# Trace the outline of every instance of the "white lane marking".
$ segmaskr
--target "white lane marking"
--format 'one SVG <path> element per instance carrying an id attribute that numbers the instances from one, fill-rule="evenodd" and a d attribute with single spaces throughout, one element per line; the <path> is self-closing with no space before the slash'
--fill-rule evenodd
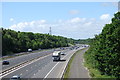
<path id="1" fill-rule="evenodd" d="M 48 77 L 48 76 L 53 70 L 59 63 L 59 61 L 48 73 L 44 78 L 43 80 Z M 63 59 L 68 55 L 70 54 L 68 54 L 61 59 Z"/>
<path id="2" fill-rule="evenodd" d="M 48 78 L 47 77 L 52 71 L 52 70 L 58 65 L 59 61 L 48 73 L 44 78 Z M 43 78 L 43 80 L 44 80 L 44 79 Z"/>
<path id="3" fill-rule="evenodd" d="M 64 71 L 61 70 L 65 70 L 65 66 L 67 65 L 63 66 L 62 67 L 62 68 L 58 75 L 57 74 L 57 78 L 62 78 L 60 77 L 59 77 L 61 73 L 63 74 Z M 70 60 L 66 60 L 68 64 L 68 62 Z M 67 54 L 66 58 L 68 56 Z M 74 53 L 73 52 L 73 54 L 74 54 Z M 65 63 L 64 62 L 64 64 L 65 64 Z M 62 71 L 63 72 L 61 72 L 61 71 Z"/>
<path id="4" fill-rule="evenodd" d="M 26 71 L 28 71 L 27 69 Z"/>
<path id="5" fill-rule="evenodd" d="M 74 53 L 77 53 L 75 52 L 84 48 L 80 48 L 77 50 L 72 50 L 74 51 L 72 55 L 69 56 L 69 59 L 67 63 L 68 63 Z M 64 69 L 62 69 L 65 70 L 66 67 L 64 67 Z M 60 73 L 60 71 L 58 75 L 59 77 Z M 62 73 L 63 76 L 64 71 Z M 67 57 L 66 55 L 65 57 Z M 66 66 L 68 65 L 64 65 Z M 58 76 L 57 78 L 59 78 Z"/>
<path id="6" fill-rule="evenodd" d="M 0 76 L 0 78 L 2 78 L 8 75 L 9 74 L 10 74 L 26 66 L 32 64 L 32 63 L 44 58 L 53 54 L 49 54 L 49 55 L 41 57 L 38 59 L 36 59 L 36 60 L 29 63 L 25 65 L 14 70 L 10 72 L 5 74 L 6 75 Z"/>

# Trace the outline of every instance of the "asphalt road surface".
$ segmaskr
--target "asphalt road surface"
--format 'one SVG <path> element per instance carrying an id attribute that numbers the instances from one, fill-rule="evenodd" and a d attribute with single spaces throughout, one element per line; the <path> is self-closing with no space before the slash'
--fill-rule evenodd
<path id="1" fill-rule="evenodd" d="M 2 70 L 4 70 L 14 66 L 23 62 L 26 61 L 33 59 L 37 57 L 41 57 L 52 53 L 54 52 L 54 49 L 49 49 L 51 50 L 47 50 L 38 52 L 34 53 L 36 52 L 32 53 L 19 56 L 13 58 L 7 59 L 5 60 L 9 61 L 10 64 L 8 65 L 2 65 Z"/>
<path id="2" fill-rule="evenodd" d="M 4 78 L 10 78 L 15 75 L 17 75 L 21 77 L 22 78 L 61 78 L 65 69 L 66 66 L 71 56 L 77 51 L 76 49 L 72 50 L 68 50 L 70 49 L 64 51 L 62 51 L 66 53 L 66 55 L 62 55 L 62 57 L 61 61 L 57 61 L 53 62 L 52 58 L 52 54 L 46 55 L 42 57 L 38 60 L 31 63 L 27 65 L 22 67 L 22 68 L 15 70 L 15 71 L 8 74 L 3 77 Z M 83 47 L 78 48 L 80 49 Z"/>
<path id="3" fill-rule="evenodd" d="M 85 68 L 83 63 L 84 61 L 83 55 L 85 52 L 86 51 L 89 49 L 87 48 L 80 51 L 80 52 L 76 54 L 72 62 L 70 67 L 70 71 L 68 75 L 70 76 L 67 78 L 90 78 L 89 74 L 89 70 L 88 72 L 87 68 Z"/>
<path id="4" fill-rule="evenodd" d="M 10 64 L 8 65 L 4 65 L 2 66 L 2 70 L 3 70 L 16 65 L 22 62 L 35 58 L 40 56 L 44 56 L 53 52 L 53 49 L 50 50 L 42 51 L 41 52 L 33 53 L 28 54 L 19 56 L 13 58 L 7 59 L 5 60 L 9 61 Z"/>

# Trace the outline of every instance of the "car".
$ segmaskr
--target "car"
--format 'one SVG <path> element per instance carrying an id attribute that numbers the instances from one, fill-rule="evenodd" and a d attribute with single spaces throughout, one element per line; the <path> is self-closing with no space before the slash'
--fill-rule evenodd
<path id="1" fill-rule="evenodd" d="M 9 61 L 3 61 L 2 64 L 5 65 L 9 65 Z"/>
<path id="2" fill-rule="evenodd" d="M 73 48 L 68 48 L 71 50 L 73 50 Z"/>
<path id="3" fill-rule="evenodd" d="M 64 50 L 66 49 L 62 47 L 59 49 Z"/>
<path id="4" fill-rule="evenodd" d="M 61 55 L 65 55 L 65 53 L 61 52 Z"/>
<path id="5" fill-rule="evenodd" d="M 11 77 L 10 80 L 21 80 L 20 76 L 16 75 L 15 75 Z"/>
<path id="6" fill-rule="evenodd" d="M 28 52 L 32 52 L 32 49 L 28 49 Z"/>
<path id="7" fill-rule="evenodd" d="M 42 50 L 40 47 L 38 50 Z"/>

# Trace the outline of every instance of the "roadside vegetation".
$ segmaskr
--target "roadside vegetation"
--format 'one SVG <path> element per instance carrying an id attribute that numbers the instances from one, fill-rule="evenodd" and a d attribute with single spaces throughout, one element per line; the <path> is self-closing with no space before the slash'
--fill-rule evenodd
<path id="1" fill-rule="evenodd" d="M 80 39 L 76 40 L 76 43 L 83 44 L 90 44 L 92 40 L 92 38 L 87 38 L 89 39 Z"/>
<path id="2" fill-rule="evenodd" d="M 74 44 L 74 40 L 69 38 L 66 38 L 61 36 L 57 36 L 46 34 L 35 33 L 29 32 L 21 32 L 19 31 L 17 32 L 13 30 L 7 29 L 3 29 L 2 27 L 2 53 L 3 57 L 5 55 L 9 55 L 15 53 L 28 51 L 26 50 L 30 48 L 34 50 L 43 49 L 53 48 L 62 47 L 66 47 L 70 45 L 68 44 Z"/>
<path id="3" fill-rule="evenodd" d="M 92 41 L 90 45 L 90 49 L 84 54 L 85 62 L 85 66 L 87 66 L 90 72 L 90 75 L 95 78 L 120 78 L 120 12 L 116 12 L 118 13 L 114 14 L 114 19 L 113 17 L 110 24 L 106 24 L 101 33 L 101 34 L 95 36 L 95 37 Z"/>
<path id="4" fill-rule="evenodd" d="M 71 38 L 67 38 L 65 37 L 52 35 L 46 34 L 35 33 L 29 32 L 23 32 L 17 31 L 19 32 L 10 29 L 6 29 L 2 28 L 2 54 L 3 56 L 7 55 L 11 55 L 15 53 L 24 52 L 25 52 L 30 48 L 34 50 L 43 49 L 57 48 L 60 47 L 67 47 L 73 45 L 77 43 L 83 43 L 83 44 L 87 41 L 85 40 L 76 40 Z"/>

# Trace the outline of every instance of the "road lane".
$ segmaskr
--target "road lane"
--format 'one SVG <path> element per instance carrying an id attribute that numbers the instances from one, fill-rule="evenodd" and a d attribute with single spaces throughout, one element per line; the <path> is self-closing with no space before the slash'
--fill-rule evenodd
<path id="1" fill-rule="evenodd" d="M 74 54 L 75 50 L 73 52 L 73 50 L 68 53 L 70 54 L 68 54 L 64 57 L 63 58 L 60 62 L 58 62 L 56 66 L 55 66 L 53 70 L 52 68 L 52 71 L 48 74 L 46 74 L 48 75 L 43 78 L 61 78 L 67 64 L 71 56 Z"/>
<path id="2" fill-rule="evenodd" d="M 2 70 L 5 70 L 16 65 L 21 63 L 35 58 L 44 56 L 54 52 L 54 49 L 50 49 L 50 50 L 43 51 L 35 53 L 31 53 L 29 54 L 23 55 L 16 57 L 8 59 L 6 60 L 10 62 L 10 64 L 8 65 L 2 65 Z M 56 50 L 60 50 L 58 47 Z M 63 50 L 66 51 L 68 50 Z"/>
<path id="3" fill-rule="evenodd" d="M 2 66 L 2 70 L 4 70 L 8 68 L 16 65 L 22 62 L 35 58 L 40 56 L 44 56 L 53 52 L 54 50 L 53 49 L 51 50 L 43 51 L 35 53 L 31 53 L 29 54 L 23 55 L 16 57 L 8 59 L 6 60 L 10 62 L 10 65 L 4 65 Z"/>
<path id="4" fill-rule="evenodd" d="M 9 78 L 13 76 L 14 75 L 18 75 L 22 77 L 23 78 L 31 78 L 33 76 L 40 70 L 50 63 L 52 62 L 52 54 L 50 54 L 50 55 L 44 58 L 40 57 L 42 58 L 37 61 L 22 68 L 9 74 L 4 77 L 5 78 Z M 69 50 L 67 50 L 62 51 L 65 52 Z M 50 65 L 51 65 L 52 64 L 50 64 Z"/>
<path id="5" fill-rule="evenodd" d="M 46 75 L 46 78 L 61 78 L 65 68 L 67 64 L 67 63 L 72 55 L 73 55 L 76 50 L 71 50 L 67 49 L 69 50 L 62 51 L 66 53 L 66 55 L 62 55 L 62 60 L 57 62 L 53 62 L 52 58 L 52 54 L 49 55 L 49 56 L 42 58 L 41 58 L 38 60 L 28 65 L 13 72 L 3 77 L 6 78 L 10 78 L 14 75 L 18 75 L 22 78 L 45 78 Z M 53 69 L 53 70 L 50 69 L 54 68 Z"/>
<path id="6" fill-rule="evenodd" d="M 44 58 L 40 59 L 37 61 L 22 68 L 14 72 L 9 74 L 10 75 L 8 75 L 3 78 L 10 78 L 14 75 L 18 75 L 22 77 L 23 78 L 29 78 L 35 74 L 39 69 L 41 69 L 52 60 L 50 60 L 52 56 L 53 55 L 50 55 Z M 36 66 L 35 67 L 35 65 L 36 65 Z M 32 68 L 31 69 L 31 67 L 32 67 Z M 22 75 L 21 76 L 21 74 L 22 74 Z"/>
<path id="7" fill-rule="evenodd" d="M 70 51 L 66 52 L 66 55 L 62 57 L 62 60 L 57 62 L 54 62 L 52 61 L 41 70 L 37 73 L 36 74 L 36 75 L 31 78 L 61 78 L 65 69 L 66 66 L 70 58 L 77 50 L 68 50 Z M 81 49 L 80 47 L 79 49 Z"/>

